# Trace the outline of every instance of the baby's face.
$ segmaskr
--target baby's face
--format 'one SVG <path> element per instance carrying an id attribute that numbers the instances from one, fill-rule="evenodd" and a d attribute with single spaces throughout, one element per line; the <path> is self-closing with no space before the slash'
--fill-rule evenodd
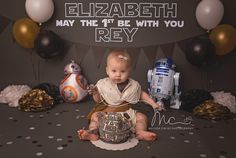
<path id="1" fill-rule="evenodd" d="M 127 62 L 118 61 L 117 59 L 113 58 L 112 58 L 108 61 L 107 65 L 106 70 L 108 76 L 113 82 L 117 84 L 117 83 L 121 83 L 126 81 L 128 79 L 130 72 L 130 68 Z"/>

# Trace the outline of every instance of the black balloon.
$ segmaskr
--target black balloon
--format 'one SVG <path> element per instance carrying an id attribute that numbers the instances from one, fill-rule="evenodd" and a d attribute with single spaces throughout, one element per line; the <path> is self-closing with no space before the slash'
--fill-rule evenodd
<path id="1" fill-rule="evenodd" d="M 59 36 L 52 31 L 47 30 L 43 30 L 45 31 L 40 32 L 34 42 L 35 46 L 34 47 L 39 56 L 45 59 L 49 59 L 60 55 L 62 51 L 63 46 L 62 41 Z"/>
<path id="2" fill-rule="evenodd" d="M 196 38 L 195 38 L 187 45 L 185 53 L 186 54 L 186 58 L 192 65 L 199 66 L 197 67 L 204 65 L 202 64 L 206 64 L 209 59 L 212 55 L 213 54 L 215 54 L 215 48 L 213 44 L 211 42 L 209 38 L 203 37 L 198 37 Z"/>

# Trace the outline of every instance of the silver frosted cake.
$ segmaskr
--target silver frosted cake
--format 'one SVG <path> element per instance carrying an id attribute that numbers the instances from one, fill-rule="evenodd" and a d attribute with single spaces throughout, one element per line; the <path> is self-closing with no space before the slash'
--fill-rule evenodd
<path id="1" fill-rule="evenodd" d="M 128 140 L 128 139 L 131 135 L 132 132 L 131 131 L 132 124 L 131 123 L 127 118 L 123 116 L 119 113 L 102 113 L 100 117 L 99 130 L 100 139 L 105 142 L 115 144 L 122 143 Z"/>

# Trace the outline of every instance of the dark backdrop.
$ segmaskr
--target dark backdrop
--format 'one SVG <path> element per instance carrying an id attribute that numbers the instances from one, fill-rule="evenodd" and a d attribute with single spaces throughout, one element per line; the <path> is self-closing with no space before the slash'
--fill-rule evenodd
<path id="1" fill-rule="evenodd" d="M 0 15 L 11 21 L 0 34 L 0 88 L 1 89 L 10 84 L 27 84 L 31 86 L 44 82 L 49 82 L 58 85 L 64 76 L 63 71 L 64 66 L 73 59 L 81 64 L 84 76 L 86 76 L 90 83 L 95 83 L 100 78 L 105 76 L 105 60 L 109 47 L 105 45 L 97 45 L 93 43 L 83 42 L 80 37 L 77 42 L 71 36 L 74 34 L 79 34 L 77 29 L 66 30 L 70 33 L 65 33 L 62 28 L 55 28 L 55 19 L 59 19 L 61 8 L 64 1 L 58 0 L 54 0 L 55 6 L 55 11 L 53 16 L 44 26 L 44 28 L 53 30 L 62 38 L 64 43 L 66 46 L 64 57 L 50 60 L 46 60 L 39 57 L 34 50 L 22 48 L 12 39 L 12 23 L 16 20 L 27 16 L 24 5 L 25 1 L 23 0 L 2 0 L 0 7 Z M 236 76 L 235 72 L 236 64 L 236 50 L 224 56 L 220 56 L 216 58 L 216 62 L 211 68 L 198 68 L 190 64 L 186 59 L 180 43 L 204 33 L 204 30 L 197 24 L 195 16 L 195 9 L 199 1 L 192 1 L 190 4 L 189 0 L 184 0 L 176 2 L 183 8 L 180 12 L 184 19 L 186 24 L 180 35 L 178 31 L 174 31 L 169 34 L 156 37 L 157 41 L 156 44 L 147 45 L 149 44 L 142 45 L 142 41 L 137 41 L 136 47 L 130 47 L 127 44 L 127 49 L 131 52 L 135 60 L 135 65 L 133 66 L 132 77 L 139 81 L 146 91 L 147 85 L 147 78 L 146 76 L 147 70 L 153 67 L 154 58 L 165 57 L 172 57 L 177 67 L 177 69 L 181 74 L 181 81 L 183 91 L 194 88 L 200 88 L 212 91 L 221 90 L 232 92 L 236 95 Z M 224 0 L 222 2 L 225 8 L 224 17 L 221 23 L 225 23 L 235 25 L 235 9 L 236 1 L 232 0 Z M 171 51 L 166 53 L 166 48 Z M 86 34 L 80 36 L 85 38 Z M 145 33 L 141 36 L 145 36 Z"/>

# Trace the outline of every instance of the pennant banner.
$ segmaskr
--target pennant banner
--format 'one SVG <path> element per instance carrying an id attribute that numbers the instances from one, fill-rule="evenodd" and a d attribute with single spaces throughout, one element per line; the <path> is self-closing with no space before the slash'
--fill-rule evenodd
<path id="1" fill-rule="evenodd" d="M 170 58 L 172 57 L 173 52 L 175 43 L 168 43 L 166 44 L 160 45 L 161 48 L 165 56 L 165 57 Z"/>
<path id="2" fill-rule="evenodd" d="M 0 15 L 0 35 L 2 33 L 9 24 L 11 21 L 11 20 L 5 17 Z"/>
<path id="3" fill-rule="evenodd" d="M 102 59 L 103 59 L 105 54 L 106 54 L 108 50 L 109 49 L 105 47 L 93 46 L 92 48 L 92 52 L 93 52 L 96 64 L 98 68 L 100 67 Z"/>
<path id="4" fill-rule="evenodd" d="M 159 45 L 161 46 L 155 45 L 143 47 L 134 47 L 120 48 L 125 50 L 131 55 L 133 62 L 133 67 L 135 70 L 137 62 L 137 61 L 141 52 L 142 51 L 143 51 L 147 58 L 151 67 L 152 67 L 154 63 L 157 58 L 162 58 L 166 57 L 168 58 L 172 58 L 174 52 L 174 48 L 176 44 L 180 47 L 180 48 L 184 53 L 186 45 L 193 39 L 191 38 L 183 40 L 182 40 L 176 43 L 170 43 Z M 79 43 L 74 43 L 76 49 L 76 55 L 77 61 L 78 61 L 80 65 L 90 48 L 94 56 L 97 67 L 100 67 L 103 59 L 108 52 L 115 49 L 120 49 L 116 47 L 91 46 Z M 69 49 L 69 47 L 74 44 L 73 43 L 68 41 L 67 41 L 65 45 L 66 45 L 66 49 L 65 51 Z"/>
<path id="5" fill-rule="evenodd" d="M 148 47 L 144 47 L 142 48 L 144 52 L 144 53 L 146 56 L 149 62 L 149 65 L 152 67 L 153 66 L 156 59 L 157 52 L 158 46 L 150 46 Z"/>
<path id="6" fill-rule="evenodd" d="M 63 50 L 61 50 L 62 52 L 59 57 L 61 59 L 63 59 L 66 55 L 68 51 L 69 53 L 69 51 L 74 44 L 72 42 L 62 39 L 62 41 L 63 47 L 62 45 Z"/>
<path id="7" fill-rule="evenodd" d="M 75 43 L 76 51 L 76 56 L 77 60 L 75 61 L 78 61 L 78 64 L 81 64 L 85 56 L 89 50 L 90 46 L 82 44 L 77 43 L 76 45 Z"/>
<path id="8" fill-rule="evenodd" d="M 188 43 L 193 39 L 191 38 L 187 38 L 189 39 L 185 39 L 178 42 L 177 43 L 180 49 L 184 52 L 185 52 L 186 47 Z"/>
<path id="9" fill-rule="evenodd" d="M 133 64 L 133 67 L 135 70 L 137 62 L 137 61 L 139 57 L 141 48 L 135 47 L 131 48 L 128 48 L 126 49 L 129 54 L 130 54 L 133 61 L 132 60 Z"/>

